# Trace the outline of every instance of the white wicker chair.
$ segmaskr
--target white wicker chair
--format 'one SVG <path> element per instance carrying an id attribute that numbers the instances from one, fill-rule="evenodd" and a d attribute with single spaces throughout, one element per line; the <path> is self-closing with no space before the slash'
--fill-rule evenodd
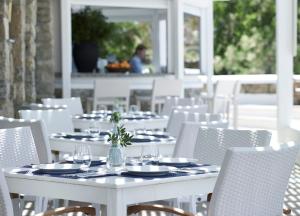
<path id="1" fill-rule="evenodd" d="M 166 131 L 171 135 L 175 137 L 178 137 L 183 123 L 187 121 L 198 122 L 203 126 L 205 127 L 216 128 L 228 128 L 228 124 L 227 120 L 222 119 L 222 115 L 218 114 L 212 114 L 191 112 L 179 110 L 173 110 L 168 122 Z"/>
<path id="2" fill-rule="evenodd" d="M 34 141 L 37 151 L 40 163 L 51 163 L 52 159 L 50 147 L 48 135 L 46 129 L 46 128 L 43 122 L 39 120 L 33 121 L 35 120 L 30 120 L 16 119 L 10 118 L 0 117 L 0 129 L 10 128 L 21 127 L 30 127 L 34 140 Z"/>
<path id="3" fill-rule="evenodd" d="M 0 129 L 0 168 L 17 167 L 21 167 L 26 165 L 35 164 L 39 164 L 39 160 L 32 134 L 30 128 L 31 127 L 17 127 L 19 128 Z M 14 199 L 15 215 L 20 215 L 23 204 L 19 199 Z M 35 199 L 36 204 L 35 209 L 38 213 L 43 208 L 42 203 L 48 200 L 37 197 Z"/>
<path id="4" fill-rule="evenodd" d="M 198 132 L 197 142 L 195 148 L 194 154 L 194 158 L 199 159 L 200 163 L 205 163 L 217 165 L 221 165 L 227 150 L 232 147 L 251 147 L 266 146 L 270 145 L 271 133 L 265 130 L 249 131 L 251 130 L 238 130 L 224 129 L 204 128 L 200 128 Z"/>
<path id="5" fill-rule="evenodd" d="M 192 106 L 179 106 L 173 107 L 174 110 L 185 111 L 192 113 L 198 113 L 203 114 L 208 112 L 208 106 L 206 105 L 194 105 Z"/>
<path id="6" fill-rule="evenodd" d="M 291 144 L 293 145 L 283 145 L 278 149 L 272 149 L 271 147 L 245 148 L 232 148 L 227 151 L 222 168 L 218 177 L 214 190 L 211 203 L 208 210 L 208 216 L 279 216 L 283 213 L 288 214 L 287 210 L 282 210 L 284 194 L 287 187 L 289 178 L 297 156 L 300 146 Z M 166 212 L 181 216 L 193 216 L 193 214 L 176 209 L 159 205 L 135 205 L 128 208 L 128 214 L 137 213 L 143 211 L 162 212 Z"/>
<path id="7" fill-rule="evenodd" d="M 178 157 L 193 158 L 194 149 L 196 142 L 197 138 L 197 134 L 200 127 L 202 127 L 202 124 L 198 122 L 184 122 L 182 125 L 179 135 L 176 141 L 176 143 L 173 154 L 173 157 Z"/>
<path id="8" fill-rule="evenodd" d="M 144 102 L 151 101 L 151 111 L 154 112 L 156 111 L 156 105 L 158 108 L 158 113 L 161 113 L 162 107 L 162 106 L 165 102 L 166 98 L 171 96 L 176 97 L 180 97 L 182 92 L 182 81 L 177 79 L 157 78 L 153 81 L 152 93 L 151 97 L 145 96 L 140 96 L 136 98 L 138 106 L 141 107 L 141 102 Z"/>
<path id="9" fill-rule="evenodd" d="M 181 124 L 182 125 L 177 139 L 173 154 L 173 157 L 178 157 L 193 158 L 194 156 L 194 152 L 199 130 L 201 127 L 220 128 L 227 128 L 228 126 L 228 122 L 220 119 L 218 119 L 219 115 L 218 114 L 214 114 L 210 115 L 210 119 L 214 119 L 214 120 L 207 123 L 205 120 L 201 121 L 197 121 L 200 119 L 201 120 L 205 117 L 202 115 L 198 115 L 198 119 L 197 120 L 196 114 L 192 115 L 191 114 L 188 116 L 192 116 L 196 117 L 196 119 L 194 119 L 190 118 L 191 121 L 186 121 Z"/>
<path id="10" fill-rule="evenodd" d="M 2 170 L 0 170 L 0 215 L 3 216 L 14 216 L 13 208 L 9 193 L 9 192 Z"/>
<path id="11" fill-rule="evenodd" d="M 127 112 L 129 110 L 130 88 L 129 81 L 123 80 L 118 79 L 114 80 L 99 79 L 94 82 L 94 100 L 93 104 L 94 110 L 97 110 L 99 105 L 107 105 L 105 106 L 114 105 L 116 102 L 117 99 L 119 104 L 123 106 Z"/>
<path id="12" fill-rule="evenodd" d="M 55 106 L 64 106 L 65 104 L 70 111 L 71 115 L 79 115 L 83 114 L 83 109 L 81 101 L 82 100 L 78 97 L 74 97 L 70 98 L 46 98 L 42 99 L 42 101 L 44 105 Z"/>
<path id="13" fill-rule="evenodd" d="M 196 99 L 193 97 L 189 98 L 171 97 L 167 97 L 165 100 L 164 105 L 162 109 L 161 115 L 165 115 L 170 116 L 171 113 L 173 108 L 179 106 L 188 106 L 201 105 L 200 101 Z"/>
<path id="14" fill-rule="evenodd" d="M 0 167 L 10 167 L 23 166 L 33 164 L 39 164 L 39 160 L 34 141 L 30 128 L 31 127 L 17 127 L 19 128 L 0 129 Z"/>
<path id="15" fill-rule="evenodd" d="M 6 180 L 4 174 L 1 169 L 0 171 L 0 215 L 3 216 L 15 216 L 17 215 L 13 211 L 12 203 L 10 199 L 10 196 Z M 88 207 L 75 207 L 77 206 L 73 207 L 61 208 L 42 213 L 35 215 L 38 216 L 49 216 L 62 215 L 68 213 L 82 212 L 87 214 L 88 215 L 95 216 L 95 209 Z"/>
<path id="16" fill-rule="evenodd" d="M 222 168 L 215 186 L 209 209 L 209 216 L 251 216 L 282 215 L 283 198 L 287 187 L 289 178 L 299 150 L 299 145 L 292 145 L 288 146 L 284 145 L 277 149 L 272 149 L 271 147 L 263 148 L 233 148 L 227 151 Z"/>
<path id="17" fill-rule="evenodd" d="M 238 110 L 238 98 L 240 91 L 240 83 L 239 81 L 231 80 L 220 80 L 216 83 L 215 88 L 214 94 L 212 97 L 208 97 L 207 94 L 202 94 L 202 99 L 211 105 L 210 107 L 212 113 L 220 113 L 224 114 L 227 118 L 228 121 L 230 117 L 230 105 L 233 105 L 233 124 L 234 128 L 237 128 Z"/>
<path id="18" fill-rule="evenodd" d="M 72 117 L 68 109 L 51 109 L 47 110 L 20 110 L 19 113 L 21 117 L 22 118 L 28 120 L 33 120 L 35 119 L 44 121 L 47 131 L 49 135 L 53 133 L 64 132 L 74 132 L 74 128 L 72 120 Z"/>

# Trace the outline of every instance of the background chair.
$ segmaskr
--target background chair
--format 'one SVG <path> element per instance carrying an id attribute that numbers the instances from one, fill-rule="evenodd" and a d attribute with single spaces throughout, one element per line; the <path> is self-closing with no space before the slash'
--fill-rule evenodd
<path id="1" fill-rule="evenodd" d="M 299 150 L 299 145 L 290 144 L 291 146 L 282 145 L 279 149 L 265 148 L 233 148 L 227 151 L 222 168 L 215 186 L 209 209 L 209 216 L 218 216 L 223 215 L 240 216 L 238 215 L 249 216 L 282 215 L 283 198 L 287 187 L 289 178 Z"/>
<path id="2" fill-rule="evenodd" d="M 233 105 L 233 124 L 234 128 L 237 128 L 238 110 L 238 98 L 240 91 L 240 85 L 239 81 L 231 80 L 218 80 L 215 86 L 214 94 L 211 98 L 210 96 L 209 98 L 207 94 L 202 94 L 201 96 L 204 101 L 208 104 L 210 108 L 210 112 L 215 113 L 223 113 L 227 118 L 229 121 L 230 115 L 230 106 Z"/>
<path id="3" fill-rule="evenodd" d="M 42 101 L 44 105 L 53 106 L 67 106 L 72 116 L 73 115 L 80 115 L 84 113 L 81 101 L 82 100 L 78 97 L 74 97 L 70 98 L 46 98 L 42 99 Z"/>
<path id="4" fill-rule="evenodd" d="M 197 138 L 198 131 L 201 126 L 202 128 L 202 124 L 198 122 L 184 122 L 182 125 L 178 138 L 177 138 L 173 154 L 173 157 L 178 157 L 193 158 L 194 150 Z"/>
<path id="5" fill-rule="evenodd" d="M 110 106 L 114 106 L 117 102 L 117 104 L 122 106 L 125 108 L 125 112 L 129 110 L 130 96 L 130 89 L 129 82 L 128 82 L 124 80 L 106 80 L 100 79 L 102 80 L 96 80 L 94 83 L 94 102 L 93 104 L 94 110 L 98 110 L 101 105 Z"/>
<path id="6" fill-rule="evenodd" d="M 52 133 L 69 132 L 74 132 L 74 128 L 72 120 L 72 117 L 68 109 L 51 109 L 47 110 L 20 110 L 19 113 L 21 117 L 22 118 L 26 120 L 42 120 L 45 124 L 47 131 L 47 132 L 50 136 Z"/>
<path id="7" fill-rule="evenodd" d="M 200 163 L 212 164 L 221 166 L 227 150 L 232 147 L 250 147 L 269 146 L 271 138 L 271 133 L 265 130 L 259 130 L 255 131 L 245 130 L 220 129 L 209 128 L 199 128 L 198 135 L 196 145 L 194 151 L 194 158 L 198 159 Z"/>
<path id="8" fill-rule="evenodd" d="M 166 98 L 172 96 L 176 97 L 180 97 L 182 93 L 182 81 L 180 80 L 175 79 L 157 78 L 158 79 L 154 79 L 153 84 L 151 97 L 143 96 L 137 97 L 137 104 L 140 108 L 141 107 L 141 103 L 144 102 L 151 101 L 151 111 L 154 112 L 156 111 L 156 106 L 158 109 L 158 113 L 161 113 L 162 107 L 165 102 Z"/>
<path id="9" fill-rule="evenodd" d="M 202 105 L 202 103 L 203 103 L 201 99 L 197 99 L 193 97 L 189 98 L 171 97 L 167 97 L 165 100 L 162 110 L 161 115 L 165 115 L 170 116 L 172 109 L 178 106 L 184 106 L 182 107 L 189 106 Z"/>
<path id="10" fill-rule="evenodd" d="M 10 118 L 0 117 L 0 129 L 10 128 L 23 127 L 30 127 L 34 140 L 34 141 L 37 151 L 40 163 L 51 163 L 52 159 L 50 147 L 49 140 L 46 128 L 43 122 L 39 120 L 30 120 L 16 119 Z"/>
<path id="11" fill-rule="evenodd" d="M 201 114 L 208 113 L 208 106 L 206 105 L 195 105 L 191 106 L 177 106 L 172 108 L 180 111 L 186 111 L 190 113 L 199 113 Z"/>
<path id="12" fill-rule="evenodd" d="M 169 118 L 166 130 L 171 136 L 178 137 L 183 123 L 187 121 L 195 122 L 199 122 L 203 127 L 222 128 L 228 128 L 228 122 L 222 118 L 222 115 L 218 114 L 199 113 L 195 112 L 191 112 L 179 110 L 173 110 L 171 115 Z"/>

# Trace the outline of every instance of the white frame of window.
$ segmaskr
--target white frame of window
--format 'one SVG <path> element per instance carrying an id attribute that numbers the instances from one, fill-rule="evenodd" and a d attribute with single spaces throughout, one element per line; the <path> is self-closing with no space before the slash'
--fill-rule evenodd
<path id="1" fill-rule="evenodd" d="M 168 71 L 174 73 L 176 78 L 180 79 L 184 79 L 184 34 L 183 29 L 185 8 L 190 7 L 198 8 L 204 11 L 206 22 L 201 22 L 204 29 L 201 36 L 206 48 L 202 46 L 201 49 L 205 53 L 201 53 L 202 61 L 206 63 L 203 67 L 203 73 L 207 75 L 208 85 L 208 91 L 212 96 L 212 87 L 211 78 L 213 74 L 213 0 L 130 0 L 122 1 L 124 0 L 62 0 L 61 3 L 61 27 L 62 49 L 62 75 L 63 97 L 69 97 L 71 96 L 72 80 L 71 76 L 72 68 L 72 51 L 71 20 L 71 5 L 85 5 L 107 7 L 116 7 L 160 9 L 166 9 L 168 18 L 167 17 L 168 46 L 167 44 L 168 64 Z"/>

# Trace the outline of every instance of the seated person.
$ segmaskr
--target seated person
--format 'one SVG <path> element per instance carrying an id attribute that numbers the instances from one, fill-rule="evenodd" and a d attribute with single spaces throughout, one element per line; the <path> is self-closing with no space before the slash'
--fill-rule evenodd
<path id="1" fill-rule="evenodd" d="M 143 45 L 141 44 L 136 47 L 136 50 L 133 56 L 130 61 L 131 71 L 133 73 L 139 73 L 141 74 L 143 70 L 143 63 L 145 60 L 146 54 L 146 50 L 147 48 Z"/>

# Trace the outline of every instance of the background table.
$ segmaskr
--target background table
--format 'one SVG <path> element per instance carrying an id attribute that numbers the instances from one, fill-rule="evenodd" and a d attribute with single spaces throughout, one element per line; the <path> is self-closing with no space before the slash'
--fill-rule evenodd
<path id="1" fill-rule="evenodd" d="M 150 130 L 157 129 L 162 130 L 166 128 L 168 123 L 168 117 L 166 116 L 157 116 L 154 118 L 143 119 L 133 120 L 121 120 L 121 124 L 123 124 L 127 130 L 131 130 L 144 129 Z M 102 129 L 103 130 L 108 130 L 112 129 L 112 123 L 110 123 L 108 119 L 102 119 L 82 118 L 82 116 L 74 116 L 73 119 L 73 123 L 75 128 L 80 130 L 82 131 L 91 127 L 98 127 Z M 87 115 L 89 114 L 84 114 Z"/>
<path id="2" fill-rule="evenodd" d="M 88 141 L 71 139 L 59 138 L 52 136 L 50 138 L 50 147 L 52 151 L 57 151 L 61 153 L 73 153 L 76 145 L 81 144 L 89 145 L 91 149 L 92 154 L 96 156 L 107 156 L 108 149 L 110 148 L 110 144 L 106 141 Z M 171 156 L 174 150 L 176 139 L 170 140 L 162 140 L 158 142 L 156 141 L 150 142 L 146 142 L 132 143 L 132 145 L 128 146 L 124 149 L 126 156 L 133 157 L 140 156 L 142 151 L 145 153 L 149 152 L 151 147 L 157 146 L 159 149 L 159 153 L 164 156 Z"/>

